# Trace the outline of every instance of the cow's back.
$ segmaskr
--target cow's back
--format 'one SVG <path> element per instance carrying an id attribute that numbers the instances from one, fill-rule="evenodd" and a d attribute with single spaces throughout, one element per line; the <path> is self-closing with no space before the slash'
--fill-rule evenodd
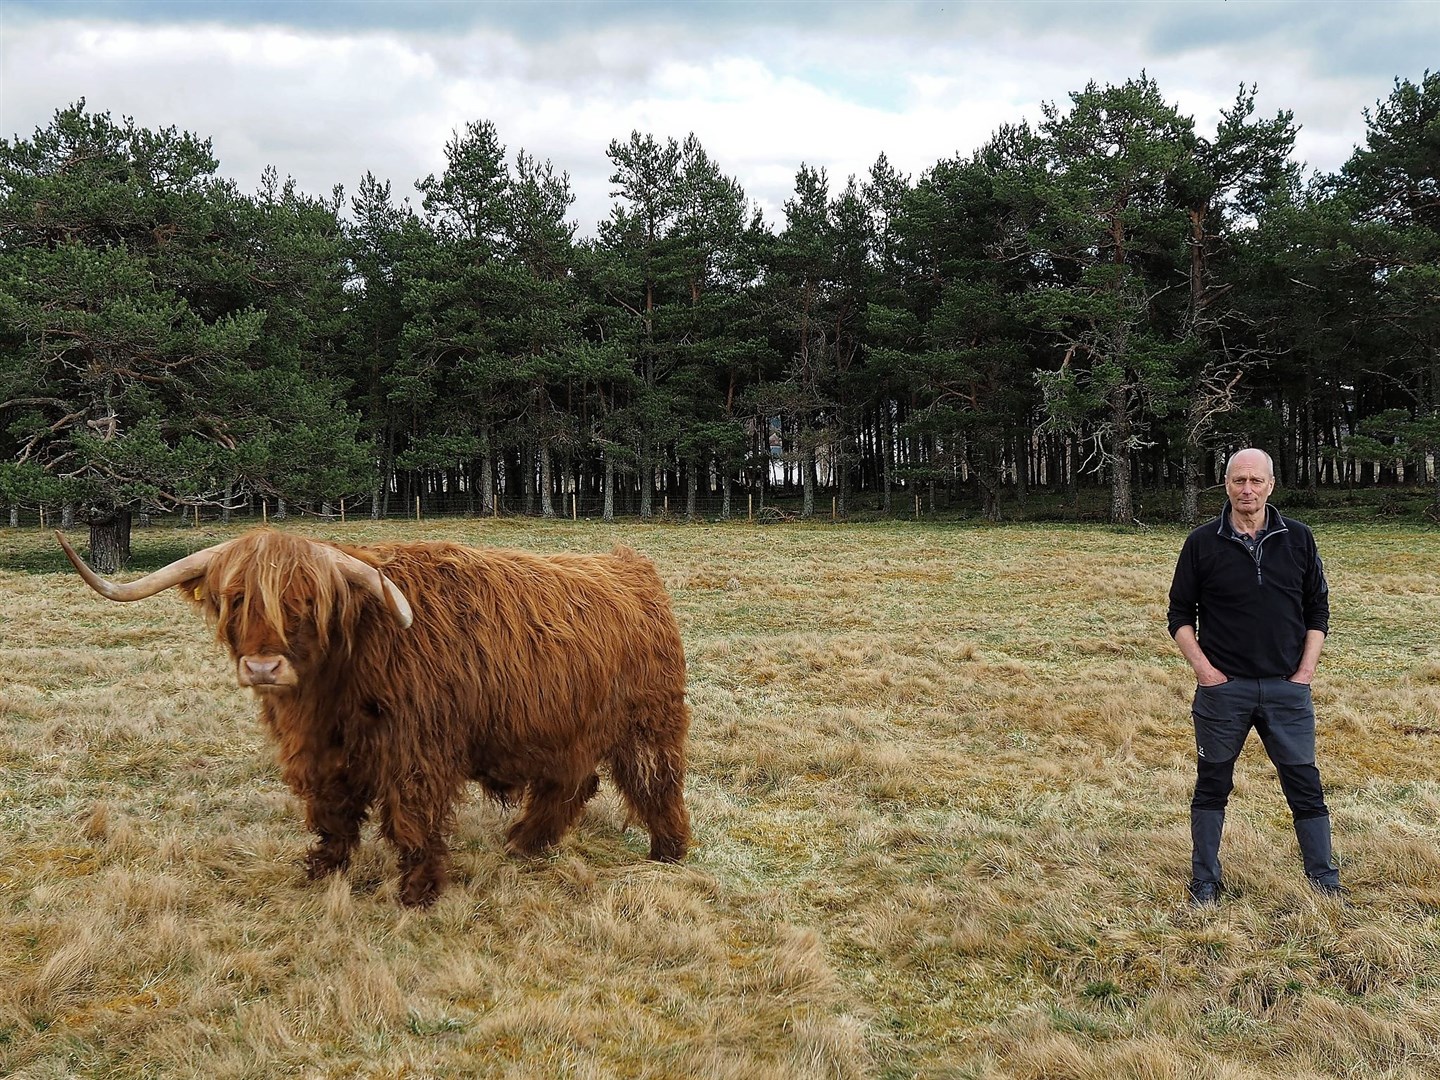
<path id="1" fill-rule="evenodd" d="M 398 543 L 353 550 L 378 565 L 408 598 L 415 615 L 411 628 L 384 633 L 372 661 L 395 682 L 394 690 L 417 712 L 460 710 L 485 740 L 528 748 L 567 745 L 578 737 L 606 742 L 626 716 L 657 701 L 684 699 L 684 653 L 668 596 L 652 562 L 623 546 L 608 554 L 537 554 L 509 549 L 473 548 L 451 543 Z"/>

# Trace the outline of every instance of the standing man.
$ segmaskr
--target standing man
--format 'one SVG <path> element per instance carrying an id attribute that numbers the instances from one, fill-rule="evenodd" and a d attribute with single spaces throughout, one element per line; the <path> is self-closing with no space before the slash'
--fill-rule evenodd
<path id="1" fill-rule="evenodd" d="M 1168 629 L 1196 675 L 1197 687 L 1192 711 L 1197 747 L 1197 779 L 1191 805 L 1192 875 L 1188 888 L 1192 905 L 1215 904 L 1223 887 L 1219 849 L 1236 760 L 1252 726 L 1258 732 L 1290 806 L 1307 879 L 1320 892 L 1335 896 L 1343 892 L 1332 856 L 1330 821 L 1315 756 L 1315 720 L 1310 687 L 1328 629 L 1328 588 L 1313 533 L 1306 525 L 1283 516 L 1267 503 L 1275 485 L 1273 461 L 1263 450 L 1243 448 L 1228 460 L 1225 481 L 1228 501 L 1218 518 L 1192 531 L 1182 546 L 1169 595 Z"/>

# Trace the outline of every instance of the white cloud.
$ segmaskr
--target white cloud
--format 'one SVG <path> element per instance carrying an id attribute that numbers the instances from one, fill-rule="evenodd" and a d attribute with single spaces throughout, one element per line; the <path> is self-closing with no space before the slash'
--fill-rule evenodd
<path id="1" fill-rule="evenodd" d="M 0 0 L 0 134 L 25 137 L 74 99 L 152 127 L 175 125 L 212 139 L 224 172 L 250 189 L 268 163 L 318 195 L 340 182 L 352 191 L 366 169 L 392 181 L 397 195 L 411 194 L 413 181 L 444 167 L 444 142 L 469 120 L 491 119 L 512 155 L 521 148 L 571 173 L 580 228 L 587 232 L 609 212 L 607 144 L 636 130 L 679 139 L 693 130 L 712 157 L 776 220 L 802 162 L 827 168 L 834 191 L 853 173 L 862 176 L 882 151 L 899 170 L 915 175 L 944 157 L 972 152 L 1003 123 L 1039 120 L 1041 101 L 1060 102 L 1088 81 L 1118 82 L 1146 68 L 1167 95 L 1209 132 L 1241 82 L 1259 82 L 1259 113 L 1291 108 L 1302 127 L 1296 155 L 1325 170 L 1337 169 L 1364 134 L 1362 108 L 1387 95 L 1394 75 L 1417 79 L 1422 72 L 1387 67 L 1386 48 L 1405 58 L 1440 28 L 1439 5 L 1376 5 L 1391 21 L 1374 16 L 1329 55 L 1334 26 L 1352 5 L 1079 4 L 833 5 L 818 24 L 801 25 L 802 5 L 779 6 L 768 22 L 726 23 L 724 6 L 688 22 L 681 8 L 659 9 L 666 16 L 630 22 L 599 16 L 540 35 L 518 21 L 428 28 L 321 29 L 219 22 L 226 9 L 202 5 L 198 22 L 129 24 L 117 18 L 126 5 L 97 6 L 107 18 L 53 18 L 4 8 Z M 504 13 L 478 4 L 475 20 Z"/>

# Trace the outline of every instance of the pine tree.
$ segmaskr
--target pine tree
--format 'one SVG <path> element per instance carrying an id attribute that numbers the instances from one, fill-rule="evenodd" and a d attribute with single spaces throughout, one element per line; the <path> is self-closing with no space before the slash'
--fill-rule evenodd
<path id="1" fill-rule="evenodd" d="M 454 134 L 445 147 L 447 165 L 441 176 L 430 175 L 418 183 L 429 242 L 407 246 L 399 268 L 404 284 L 405 324 L 400 336 L 397 365 L 386 380 L 386 396 L 395 413 L 395 466 L 408 481 L 404 491 L 407 508 L 429 481 L 447 475 L 470 487 L 484 486 L 483 507 L 490 510 L 489 482 L 499 452 L 501 429 L 524 408 L 515 398 L 510 359 L 499 336 L 514 304 L 507 245 L 512 176 L 494 123 L 476 120 Z M 509 459 L 508 483 L 533 497 L 533 473 L 521 452 Z"/>
<path id="2" fill-rule="evenodd" d="M 618 326 L 620 346 L 632 356 L 636 377 L 627 400 L 609 414 L 611 424 L 632 447 L 639 476 L 641 517 L 652 516 L 658 469 L 665 458 L 666 448 L 677 425 L 670 381 L 677 362 L 679 298 L 684 295 L 671 232 L 680 203 L 680 145 L 672 138 L 661 142 L 636 130 L 625 143 L 613 139 L 607 152 L 612 164 L 612 196 L 618 200 L 599 232 L 600 249 L 608 255 L 602 289 L 630 317 Z"/>
<path id="3" fill-rule="evenodd" d="M 1193 122 L 1164 101 L 1157 84 L 1144 74 L 1119 86 L 1096 87 L 1072 94 L 1068 113 L 1049 103 L 1040 131 L 1050 153 L 1050 178 L 1041 191 L 1043 209 L 1036 234 L 1036 257 L 1055 263 L 1067 284 L 1035 292 L 1031 310 L 1059 343 L 1060 364 L 1038 373 L 1051 428 L 1086 434 L 1111 482 L 1110 521 L 1127 524 L 1133 519 L 1132 460 L 1135 451 L 1149 444 L 1152 424 L 1167 412 L 1179 389 L 1179 347 L 1156 320 L 1156 300 L 1173 285 L 1172 268 L 1184 241 L 1185 216 L 1169 197 L 1172 184 L 1194 150 Z"/>
<path id="4" fill-rule="evenodd" d="M 1383 337 L 1395 385 L 1403 389 L 1404 401 L 1363 421 L 1348 447 L 1353 454 L 1378 459 L 1408 458 L 1423 470 L 1426 455 L 1436 455 L 1435 506 L 1440 511 L 1440 74 L 1426 72 L 1419 84 L 1397 79 L 1391 96 L 1367 113 L 1366 145 L 1356 150 L 1337 178 L 1340 196 L 1351 210 L 1352 226 L 1346 238 L 1357 262 L 1371 271 L 1377 311 L 1376 333 Z"/>
<path id="5" fill-rule="evenodd" d="M 230 504 L 244 492 L 290 483 L 309 493 L 331 492 L 369 457 L 357 443 L 354 420 L 337 407 L 332 386 L 300 357 L 330 340 L 340 286 L 334 213 L 287 188 L 264 207 L 215 176 L 217 164 L 208 141 L 170 129 L 152 131 L 87 110 L 83 101 L 61 111 L 30 140 L 0 141 L 0 415 L 8 446 L 0 482 L 10 501 L 65 502 L 83 506 L 95 564 L 108 573 L 127 561 L 133 511 Z"/>
<path id="6" fill-rule="evenodd" d="M 1176 369 L 1182 383 L 1178 440 L 1181 445 L 1182 521 L 1193 524 L 1199 517 L 1199 494 L 1205 480 L 1204 463 L 1226 431 L 1221 421 L 1240 407 L 1243 380 L 1279 352 L 1265 338 L 1245 296 L 1238 296 L 1235 286 L 1243 281 L 1237 265 L 1241 246 L 1274 211 L 1291 207 L 1298 184 L 1298 168 L 1290 159 L 1296 132 L 1291 113 L 1282 111 L 1270 120 L 1253 120 L 1256 87 L 1240 87 L 1234 105 L 1223 111 L 1214 139 L 1197 138 L 1191 158 L 1181 166 L 1172 185 L 1173 197 L 1186 213 L 1188 224 L 1185 297 L 1183 303 L 1171 303 L 1173 331 L 1180 347 Z"/>

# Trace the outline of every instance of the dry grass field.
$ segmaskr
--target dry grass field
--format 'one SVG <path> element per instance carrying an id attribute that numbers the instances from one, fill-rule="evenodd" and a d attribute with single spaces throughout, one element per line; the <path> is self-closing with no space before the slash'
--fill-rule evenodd
<path id="1" fill-rule="evenodd" d="M 690 662 L 694 852 L 680 867 L 653 864 L 607 783 L 566 841 L 546 859 L 514 860 L 501 849 L 506 812 L 476 795 L 458 819 L 453 886 L 429 912 L 398 907 L 392 854 L 370 831 L 348 876 L 312 887 L 299 866 L 307 838 L 253 712 L 208 633 L 173 594 L 122 606 L 96 598 L 62 564 L 47 533 L 0 531 L 0 1075 L 24 1077 L 437 1077 L 736 1080 L 846 1078 L 1420 1078 L 1440 1075 L 1440 532 L 1319 526 L 1332 589 L 1333 630 L 1316 687 L 1325 777 L 1350 899 L 1343 905 L 1308 891 L 1276 779 L 1253 739 L 1242 761 L 1224 849 L 1230 893 L 1217 912 L 1187 907 L 1190 675 L 1164 632 L 1165 595 L 1181 531 L 925 524 L 732 526 L 453 521 L 294 527 L 312 535 L 360 541 L 401 534 L 548 550 L 598 550 L 620 539 L 653 556 L 673 592 Z M 166 528 L 137 533 L 137 554 L 149 565 L 231 534 Z"/>

